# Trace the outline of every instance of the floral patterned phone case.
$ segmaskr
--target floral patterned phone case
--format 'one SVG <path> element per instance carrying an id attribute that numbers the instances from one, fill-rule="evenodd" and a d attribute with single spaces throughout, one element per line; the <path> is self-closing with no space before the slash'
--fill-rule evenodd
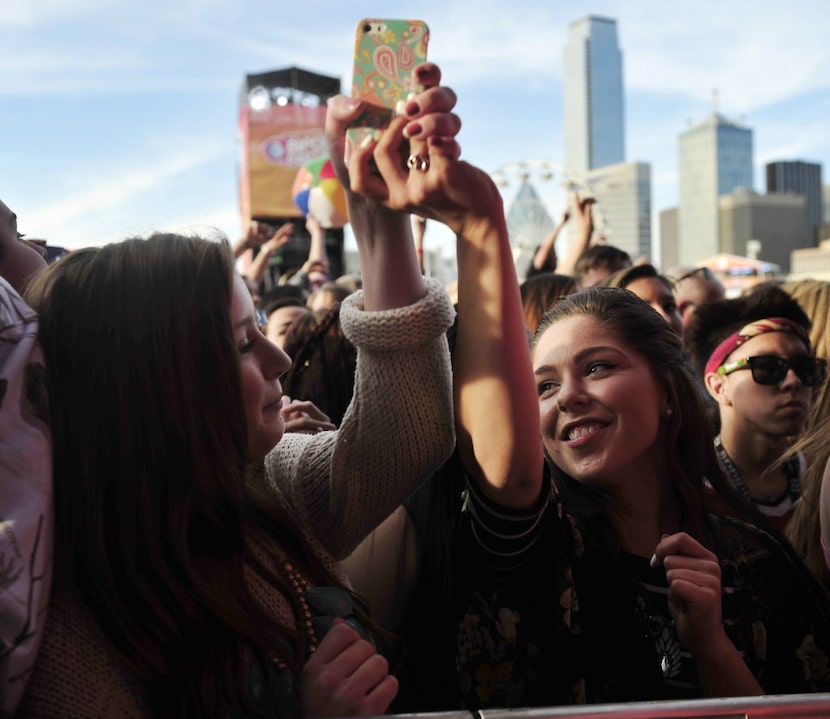
<path id="1" fill-rule="evenodd" d="M 403 112 L 403 107 L 410 95 L 420 89 L 413 72 L 415 67 L 426 60 L 429 30 L 424 21 L 404 19 L 380 19 L 366 18 L 357 23 L 355 34 L 354 69 L 351 96 L 360 98 L 367 104 L 366 108 L 352 124 L 351 137 L 357 143 L 361 143 L 367 134 L 376 136 L 381 128 L 385 127 L 394 115 Z"/>

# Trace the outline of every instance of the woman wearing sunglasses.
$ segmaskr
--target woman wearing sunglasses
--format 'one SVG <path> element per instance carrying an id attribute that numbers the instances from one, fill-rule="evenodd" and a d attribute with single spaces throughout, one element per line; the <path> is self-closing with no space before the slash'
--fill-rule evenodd
<path id="1" fill-rule="evenodd" d="M 720 432 L 715 439 L 715 447 L 721 464 L 735 488 L 750 501 L 780 529 L 784 529 L 792 513 L 795 500 L 799 497 L 806 464 L 804 454 L 795 454 L 782 464 L 776 461 L 802 432 L 808 418 L 815 390 L 826 380 L 826 361 L 813 355 L 808 334 L 811 322 L 798 303 L 777 286 L 765 284 L 745 296 L 713 303 L 698 309 L 688 331 L 687 345 L 711 395 L 719 404 Z"/>

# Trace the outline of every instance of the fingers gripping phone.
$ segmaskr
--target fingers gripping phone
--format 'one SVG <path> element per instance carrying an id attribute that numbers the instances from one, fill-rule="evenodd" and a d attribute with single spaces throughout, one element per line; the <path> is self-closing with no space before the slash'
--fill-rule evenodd
<path id="1" fill-rule="evenodd" d="M 366 18 L 357 23 L 355 34 L 354 67 L 351 95 L 364 101 L 366 108 L 352 124 L 352 140 L 360 144 L 367 135 L 377 135 L 382 128 L 386 126 L 394 115 L 401 113 L 409 96 L 422 89 L 417 83 L 414 73 L 415 67 L 426 60 L 429 30 L 425 22 L 419 20 Z"/>

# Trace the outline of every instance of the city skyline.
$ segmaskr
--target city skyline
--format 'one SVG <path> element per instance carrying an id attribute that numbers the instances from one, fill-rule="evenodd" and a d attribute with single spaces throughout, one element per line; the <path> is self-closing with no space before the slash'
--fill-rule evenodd
<path id="1" fill-rule="evenodd" d="M 340 77 L 345 91 L 349 91 L 353 29 L 358 18 L 378 12 L 375 4 L 361 1 L 348 5 L 310 0 L 302 6 L 280 7 L 256 0 L 156 1 L 111 10 L 109 0 L 10 0 L 0 5 L 0 100 L 1 161 L 5 171 L 0 197 L 19 214 L 21 231 L 71 248 L 108 241 L 152 229 L 217 228 L 234 237 L 239 233 L 237 116 L 239 91 L 245 74 L 295 66 Z M 649 0 L 634 5 L 608 1 L 559 7 L 519 0 L 507 7 L 492 0 L 477 3 L 425 1 L 418 13 L 432 28 L 430 57 L 441 65 L 445 82 L 457 90 L 464 126 L 459 137 L 464 158 L 491 172 L 526 159 L 564 165 L 562 115 L 562 56 L 570 23 L 588 14 L 615 18 L 625 58 L 626 157 L 652 165 L 652 219 L 679 202 L 677 136 L 712 111 L 712 91 L 717 88 L 718 110 L 728 117 L 740 118 L 755 131 L 754 189 L 763 189 L 763 166 L 775 159 L 830 163 L 830 90 L 825 71 L 830 55 L 826 40 L 830 22 L 822 4 L 812 0 L 789 9 L 787 23 L 781 23 L 780 10 L 739 0 L 733 3 L 682 2 L 669 6 Z M 552 217 L 558 217 L 564 207 L 560 177 L 537 187 Z M 454 238 L 437 226 L 428 230 L 426 242 L 453 253 Z M 382 11 L 393 17 L 413 11 L 408 4 L 389 2 Z M 507 207 L 519 184 L 504 188 Z"/>

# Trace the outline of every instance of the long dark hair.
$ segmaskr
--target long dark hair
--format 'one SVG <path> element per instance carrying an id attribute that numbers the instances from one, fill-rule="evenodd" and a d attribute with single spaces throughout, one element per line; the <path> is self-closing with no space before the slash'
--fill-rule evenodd
<path id="1" fill-rule="evenodd" d="M 539 274 L 525 280 L 519 287 L 523 306 L 523 312 L 526 326 L 532 335 L 535 331 L 541 318 L 550 307 L 561 298 L 576 291 L 577 285 L 575 277 L 551 272 Z"/>
<path id="2" fill-rule="evenodd" d="M 681 340 L 657 312 L 630 290 L 613 287 L 596 287 L 582 290 L 563 299 L 543 317 L 532 342 L 532 352 L 542 335 L 563 319 L 581 316 L 593 317 L 618 336 L 623 343 L 646 360 L 657 383 L 666 394 L 671 413 L 662 423 L 662 439 L 661 480 L 665 482 L 678 531 L 685 531 L 713 550 L 714 538 L 706 516 L 705 477 L 741 517 L 755 517 L 756 513 L 735 493 L 719 466 L 712 442 L 712 430 L 700 393 L 689 371 Z M 552 462 L 552 475 L 565 507 L 586 530 L 585 540 L 606 551 L 617 544 L 607 518 L 607 498 L 604 492 L 573 479 Z"/>
<path id="3" fill-rule="evenodd" d="M 656 310 L 625 288 L 599 287 L 580 291 L 562 300 L 544 317 L 535 336 L 533 347 L 545 331 L 555 331 L 555 323 L 568 317 L 591 316 L 617 335 L 626 346 L 640 354 L 648 363 L 659 386 L 664 390 L 673 413 L 663 423 L 661 480 L 665 482 L 679 530 L 687 532 L 723 559 L 733 551 L 708 510 L 704 477 L 727 504 L 731 516 L 765 531 L 751 531 L 756 540 L 774 555 L 784 560 L 792 570 L 790 580 L 800 579 L 800 586 L 811 598 L 816 626 L 826 626 L 829 619 L 827 596 L 790 545 L 753 504 L 742 499 L 732 487 L 718 464 L 707 414 L 681 345 L 681 341 Z M 631 667 L 654 667 L 651 643 L 643 640 L 643 629 L 632 604 L 638 594 L 636 560 L 624 552 L 607 515 L 608 500 L 605 493 L 577 481 L 551 462 L 552 477 L 565 509 L 575 522 L 586 551 L 573 566 L 587 643 L 598 650 L 598 676 L 617 676 L 621 661 Z M 662 686 L 660 675 L 638 670 L 625 678 L 630 687 L 644 685 L 649 693 Z M 625 648 L 623 654 L 605 653 L 609 632 L 618 638 L 614 645 Z"/>
<path id="4" fill-rule="evenodd" d="M 248 714 L 266 713 L 250 693 L 248 678 L 252 662 L 267 669 L 275 655 L 296 668 L 304 656 L 303 641 L 292 627 L 283 626 L 250 594 L 243 571 L 246 566 L 278 588 L 292 602 L 286 579 L 253 555 L 252 545 L 277 544 L 318 583 L 333 583 L 328 572 L 305 545 L 289 514 L 248 479 L 247 431 L 230 309 L 234 273 L 232 252 L 226 242 L 161 234 L 73 252 L 43 272 L 26 296 L 41 317 L 40 336 L 46 358 L 54 443 L 54 476 L 56 500 L 55 587 L 72 594 L 147 689 L 158 713 L 167 715 L 226 716 L 239 709 Z"/>

